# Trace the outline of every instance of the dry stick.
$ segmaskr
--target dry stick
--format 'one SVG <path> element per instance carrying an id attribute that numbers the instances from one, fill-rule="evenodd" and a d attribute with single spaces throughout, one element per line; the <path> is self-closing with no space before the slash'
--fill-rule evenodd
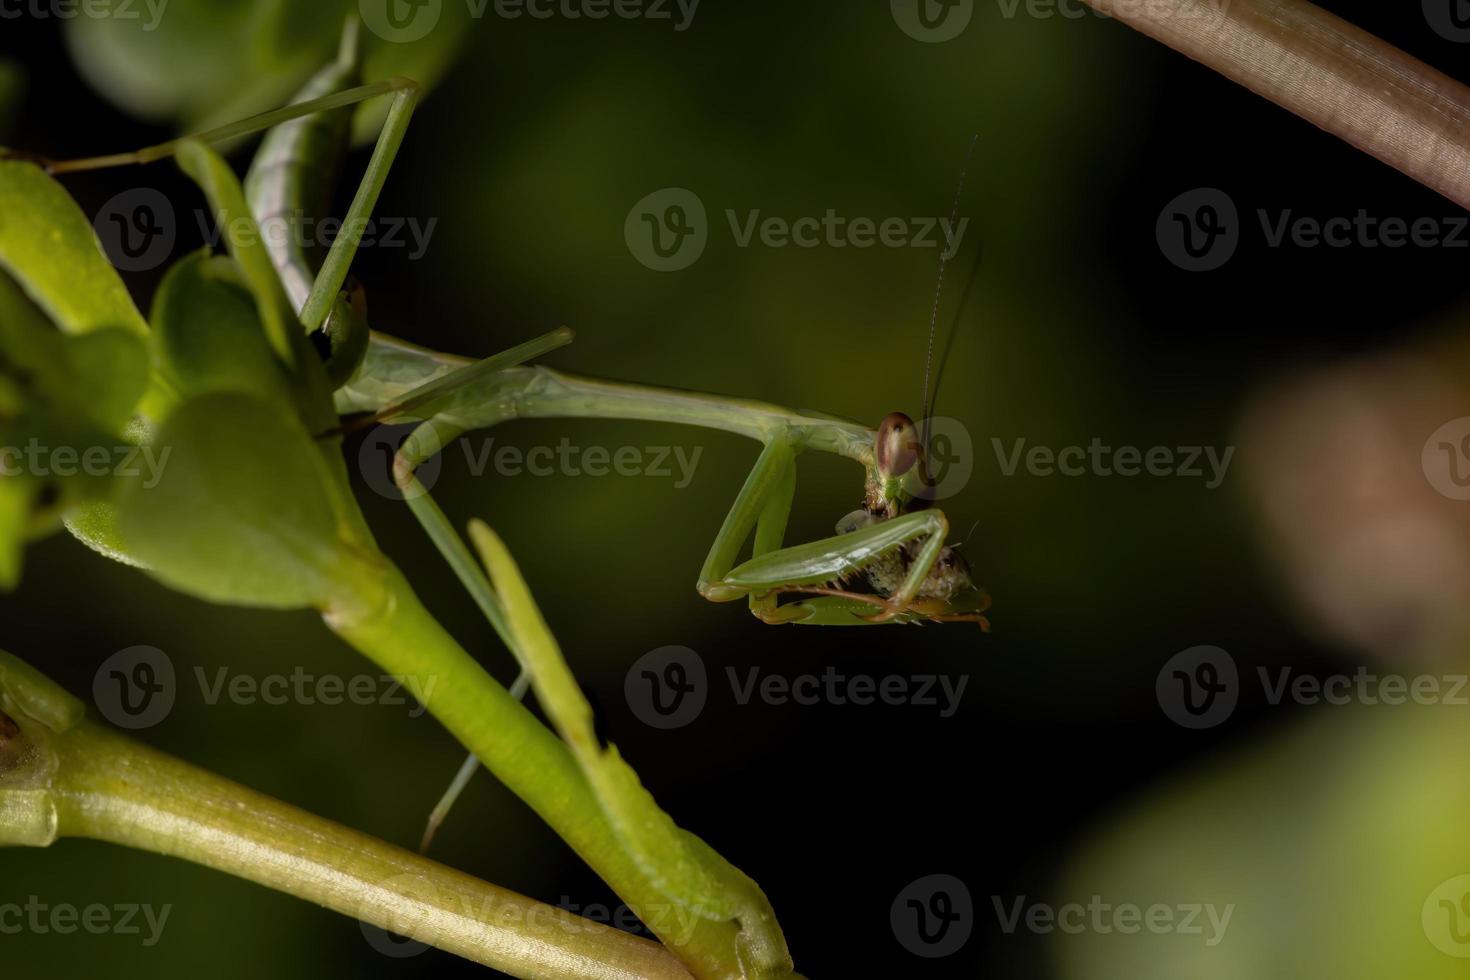
<path id="1" fill-rule="evenodd" d="M 1090 5 L 1198 61 L 1390 165 L 1466 208 L 1470 208 L 1470 88 L 1339 18 L 1303 0 L 1086 0 Z"/>

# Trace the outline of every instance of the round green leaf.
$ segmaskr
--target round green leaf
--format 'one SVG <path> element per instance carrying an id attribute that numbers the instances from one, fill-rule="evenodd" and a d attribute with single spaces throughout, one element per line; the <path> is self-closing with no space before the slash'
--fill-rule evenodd
<path id="1" fill-rule="evenodd" d="M 338 536 L 326 463 L 295 417 L 255 397 L 237 392 L 220 392 L 186 401 L 163 425 L 153 443 L 163 475 L 152 485 L 141 475 L 125 482 L 117 499 L 117 528 L 126 552 L 149 567 L 154 576 L 177 590 L 216 602 L 272 608 L 323 607 L 346 578 L 351 555 Z"/>
<path id="2" fill-rule="evenodd" d="M 254 298 L 244 285 L 234 261 L 200 252 L 186 257 L 170 269 L 155 298 L 151 317 L 159 363 L 175 387 L 186 397 L 217 391 L 237 391 L 255 394 L 266 401 L 286 407 L 293 404 L 289 384 L 261 326 Z"/>

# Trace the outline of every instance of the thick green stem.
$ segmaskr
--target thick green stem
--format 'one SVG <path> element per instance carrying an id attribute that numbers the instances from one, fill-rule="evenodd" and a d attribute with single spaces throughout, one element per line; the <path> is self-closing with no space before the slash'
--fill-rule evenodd
<path id="1" fill-rule="evenodd" d="M 689 980 L 689 974 L 673 955 L 658 945 L 531 900 L 262 795 L 135 742 L 80 717 L 80 706 L 0 653 L 0 844 L 48 845 L 60 837 L 86 837 L 178 857 L 260 883 L 518 977 L 545 980 Z"/>
<path id="2" fill-rule="evenodd" d="M 400 572 L 389 567 L 382 580 L 355 594 L 351 606 L 326 611 L 325 620 L 339 635 L 390 673 L 415 679 L 418 690 L 428 691 L 426 708 L 500 780 L 544 819 L 658 937 L 673 949 L 699 980 L 736 980 L 744 975 L 735 943 L 740 930 L 735 922 L 697 918 L 692 912 L 671 902 L 625 851 L 567 746 L 479 665 L 426 610 Z M 363 605 L 362 595 L 376 595 L 376 601 Z"/>

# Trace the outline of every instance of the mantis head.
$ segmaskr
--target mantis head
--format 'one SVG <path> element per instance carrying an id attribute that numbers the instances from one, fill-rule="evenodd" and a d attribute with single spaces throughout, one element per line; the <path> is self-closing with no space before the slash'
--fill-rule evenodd
<path id="1" fill-rule="evenodd" d="M 874 459 L 865 504 L 871 513 L 890 519 L 908 510 L 923 482 L 926 471 L 923 448 L 919 429 L 910 417 L 901 412 L 892 412 L 881 421 L 875 438 Z"/>

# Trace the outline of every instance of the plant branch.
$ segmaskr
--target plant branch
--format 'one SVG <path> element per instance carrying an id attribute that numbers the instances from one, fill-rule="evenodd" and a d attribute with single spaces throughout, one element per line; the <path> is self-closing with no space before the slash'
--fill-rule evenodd
<path id="1" fill-rule="evenodd" d="M 479 665 L 426 610 L 400 571 L 388 565 L 378 581 L 363 580 L 345 607 L 329 609 L 323 618 L 336 633 L 389 673 L 414 679 L 424 693 L 424 706 L 507 787 L 526 803 L 618 894 L 632 912 L 678 955 L 688 970 L 700 980 L 735 980 L 745 975 L 737 950 L 741 927 L 736 921 L 705 918 L 671 900 L 624 848 L 567 746 Z"/>
<path id="2" fill-rule="evenodd" d="M 142 745 L 81 717 L 81 706 L 37 674 L 0 653 L 0 844 L 48 845 L 60 837 L 86 837 L 182 858 L 282 891 L 518 977 L 540 980 L 690 980 L 690 975 L 674 956 L 657 944 L 547 906 L 265 796 Z"/>
<path id="3" fill-rule="evenodd" d="M 1302 0 L 1086 0 L 1090 5 L 1211 68 L 1395 168 L 1464 207 L 1470 208 L 1470 88 L 1326 11 Z"/>

